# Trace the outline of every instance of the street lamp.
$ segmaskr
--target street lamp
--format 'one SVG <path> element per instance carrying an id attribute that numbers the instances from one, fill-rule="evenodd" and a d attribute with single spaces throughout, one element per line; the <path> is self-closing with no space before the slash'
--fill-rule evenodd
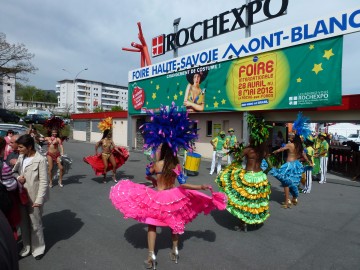
<path id="1" fill-rule="evenodd" d="M 73 112 L 76 113 L 76 103 L 77 105 L 76 98 L 76 80 L 80 73 L 84 71 L 88 70 L 88 68 L 85 68 L 83 69 L 77 73 L 73 81 L 74 87 L 74 97 L 73 99 L 74 103 L 73 110 L 74 108 Z"/>
<path id="2" fill-rule="evenodd" d="M 181 17 L 178 18 L 173 21 L 173 22 L 175 37 L 176 39 L 176 34 L 178 30 L 179 22 L 180 24 Z M 175 59 L 178 55 L 178 48 L 176 47 L 176 43 L 175 46 L 173 53 Z"/>
<path id="3" fill-rule="evenodd" d="M 88 68 L 83 68 L 85 69 L 80 70 L 76 75 L 73 80 L 73 112 L 76 113 L 76 81 L 79 75 L 84 71 L 88 70 Z M 62 70 L 69 73 L 70 75 L 71 73 L 69 71 L 63 68 Z"/>

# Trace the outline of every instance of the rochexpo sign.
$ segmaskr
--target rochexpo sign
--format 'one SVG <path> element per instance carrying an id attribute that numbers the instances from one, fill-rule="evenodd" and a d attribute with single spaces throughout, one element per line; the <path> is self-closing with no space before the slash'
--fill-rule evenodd
<path id="1" fill-rule="evenodd" d="M 327 17 L 281 29 L 261 35 L 239 40 L 201 51 L 179 57 L 138 69 L 130 71 L 128 75 L 128 81 L 131 82 L 165 74 L 169 76 L 180 71 L 214 64 L 218 64 L 224 61 L 227 61 L 233 58 L 242 57 L 259 54 L 265 52 L 293 46 L 328 38 L 360 31 L 360 6 L 356 8 Z"/>
<path id="2" fill-rule="evenodd" d="M 222 13 L 209 19 L 203 21 L 197 22 L 189 28 L 183 28 L 175 33 L 171 33 L 167 35 L 163 34 L 152 39 L 152 55 L 153 57 L 161 55 L 178 47 L 181 47 L 223 34 L 254 24 L 254 15 L 262 13 L 267 19 L 270 19 L 278 17 L 284 14 L 288 6 L 288 0 L 278 0 L 274 1 L 268 0 L 255 0 L 246 5 Z M 276 12 L 271 6 L 271 2 L 278 2 L 281 1 L 281 7 Z M 248 23 L 246 23 L 246 14 L 248 17 Z"/>

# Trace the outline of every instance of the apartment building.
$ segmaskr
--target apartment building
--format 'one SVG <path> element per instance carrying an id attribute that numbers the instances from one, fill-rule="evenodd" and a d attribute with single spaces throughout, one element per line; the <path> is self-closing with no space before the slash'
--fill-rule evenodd
<path id="1" fill-rule="evenodd" d="M 15 104 L 15 87 L 16 79 L 15 74 L 6 74 L 8 75 L 3 75 L 0 79 L 0 107 L 3 108 L 10 109 L 14 109 L 16 105 Z"/>
<path id="2" fill-rule="evenodd" d="M 82 112 L 92 112 L 95 108 L 100 107 L 106 111 L 110 111 L 113 106 L 121 106 L 124 110 L 128 110 L 128 88 L 124 86 L 114 85 L 101 82 L 79 79 L 73 80 L 65 79 L 58 82 L 56 86 L 56 92 L 58 96 L 58 105 L 59 109 L 65 112 L 81 113 Z"/>

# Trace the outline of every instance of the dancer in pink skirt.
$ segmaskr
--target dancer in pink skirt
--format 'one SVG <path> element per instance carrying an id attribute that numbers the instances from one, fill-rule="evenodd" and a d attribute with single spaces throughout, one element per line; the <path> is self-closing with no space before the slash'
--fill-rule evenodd
<path id="1" fill-rule="evenodd" d="M 179 147 L 183 147 L 191 151 L 190 142 L 198 137 L 192 127 L 194 123 L 188 117 L 186 112 L 180 111 L 173 104 L 168 111 L 164 105 L 160 110 L 160 114 L 151 114 L 151 121 L 141 127 L 144 135 L 145 143 L 144 148 L 152 148 L 154 153 L 158 150 L 157 160 L 146 168 L 146 174 L 149 176 L 154 174 L 156 189 L 151 188 L 141 184 L 134 183 L 129 180 L 122 180 L 110 190 L 110 198 L 113 204 L 118 210 L 124 214 L 124 218 L 132 218 L 140 222 L 148 224 L 148 257 L 145 261 L 145 267 L 148 269 L 156 269 L 155 243 L 156 237 L 156 226 L 166 226 L 172 228 L 172 239 L 173 245 L 170 254 L 170 259 L 176 263 L 178 263 L 179 254 L 178 249 L 178 235 L 184 233 L 185 225 L 193 220 L 200 213 L 208 214 L 215 209 L 225 210 L 227 199 L 223 193 L 213 192 L 211 186 L 186 184 L 186 177 L 181 173 L 181 169 L 177 155 L 177 151 Z M 212 194 L 211 197 L 195 190 L 210 190 Z M 176 187 L 175 184 L 176 178 L 180 185 Z"/>

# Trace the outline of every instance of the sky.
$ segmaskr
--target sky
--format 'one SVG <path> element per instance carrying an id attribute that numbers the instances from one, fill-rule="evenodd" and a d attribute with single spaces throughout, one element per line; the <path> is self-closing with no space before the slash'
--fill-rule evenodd
<path id="1" fill-rule="evenodd" d="M 140 43 L 137 37 L 138 31 L 137 22 L 141 22 L 144 35 L 149 47 L 153 37 L 174 32 L 173 23 L 174 19 L 181 17 L 179 28 L 188 28 L 198 21 L 202 21 L 234 8 L 239 8 L 247 1 L 223 0 L 200 0 L 196 1 L 188 0 L 167 1 L 163 0 L 133 0 L 129 1 L 125 0 L 65 0 L 61 1 L 47 0 L 0 0 L 1 11 L 0 22 L 0 31 L 6 34 L 8 43 L 23 43 L 30 52 L 36 54 L 32 62 L 38 69 L 34 75 L 28 75 L 29 80 L 26 84 L 35 86 L 40 89 L 55 90 L 57 81 L 65 79 L 74 79 L 79 72 L 78 78 L 126 86 L 129 71 L 140 67 L 140 53 L 122 51 L 123 47 L 131 48 L 131 42 Z M 283 16 L 253 25 L 251 29 L 252 36 L 260 35 L 272 31 L 329 15 L 337 14 L 348 9 L 360 7 L 360 0 L 289 0 L 288 13 Z M 342 84 L 343 88 L 343 94 L 360 94 L 360 89 L 358 81 L 360 66 L 360 32 L 344 36 Z M 244 38 L 246 32 L 242 29 L 216 37 L 179 49 L 179 56 L 199 51 L 233 41 Z M 173 54 L 169 52 L 163 56 L 152 59 L 153 64 L 173 58 Z M 276 4 L 279 0 L 271 0 Z"/>

